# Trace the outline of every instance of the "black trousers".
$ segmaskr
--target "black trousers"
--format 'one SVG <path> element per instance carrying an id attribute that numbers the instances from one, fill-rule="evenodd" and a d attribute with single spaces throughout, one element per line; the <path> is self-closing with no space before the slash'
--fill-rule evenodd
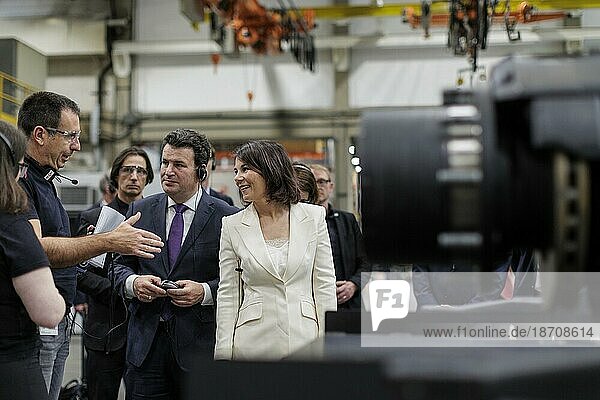
<path id="1" fill-rule="evenodd" d="M 39 399 L 44 400 L 48 399 L 48 393 L 39 362 L 38 353 L 37 349 L 29 354 L 10 361 L 1 358 L 0 365 L 0 400 L 22 400 Z"/>
<path id="2" fill-rule="evenodd" d="M 125 366 L 125 346 L 117 351 L 107 353 L 100 351 L 86 349 L 87 353 L 86 364 L 88 395 L 89 400 L 117 400 L 121 380 L 124 374 Z"/>
<path id="3" fill-rule="evenodd" d="M 148 356 L 139 368 L 127 362 L 127 369 L 125 375 L 125 380 L 127 395 L 127 400 L 135 400 L 148 399 L 163 400 L 180 399 L 183 394 L 183 388 L 186 372 L 181 369 L 176 359 L 172 349 L 172 344 L 167 327 L 168 323 L 161 323 L 157 332 L 150 350 Z"/>

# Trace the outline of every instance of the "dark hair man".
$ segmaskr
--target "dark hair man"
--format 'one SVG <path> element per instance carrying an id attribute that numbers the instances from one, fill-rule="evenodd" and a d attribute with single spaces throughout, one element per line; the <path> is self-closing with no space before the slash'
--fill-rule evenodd
<path id="1" fill-rule="evenodd" d="M 100 200 L 93 204 L 88 210 L 107 205 L 113 201 L 116 195 L 116 188 L 111 184 L 109 176 L 105 174 L 102 177 L 99 182 L 99 186 L 98 186 L 101 196 Z"/>
<path id="2" fill-rule="evenodd" d="M 215 190 L 210 186 L 211 182 L 211 176 L 216 167 L 216 153 L 215 149 L 211 145 L 210 153 L 210 157 L 208 161 L 206 170 L 207 172 L 207 177 L 202 181 L 202 186 L 206 193 L 212 196 L 220 199 L 232 206 L 234 206 L 233 199 L 229 196 L 223 193 L 221 193 Z"/>
<path id="3" fill-rule="evenodd" d="M 214 348 L 215 332 L 214 301 L 219 280 L 218 259 L 222 218 L 239 210 L 201 191 L 201 183 L 206 177 L 206 169 L 210 153 L 210 145 L 205 135 L 190 129 L 177 129 L 167 134 L 163 140 L 160 175 L 163 192 L 132 203 L 127 215 L 142 213 L 138 226 L 156 232 L 167 244 L 167 251 L 152 260 L 136 257 L 122 257 L 114 267 L 117 289 L 131 300 L 128 330 L 125 381 L 128 397 L 133 400 L 150 398 L 173 399 L 182 397 L 185 375 L 200 352 L 211 357 Z M 177 287 L 169 290 L 167 284 Z"/>
<path id="4" fill-rule="evenodd" d="M 56 286 L 68 305 L 74 302 L 76 283 L 76 269 L 72 266 L 97 255 L 111 251 L 126 254 L 134 254 L 151 258 L 159 251 L 162 243 L 157 235 L 131 227 L 139 218 L 136 214 L 111 232 L 77 238 L 71 238 L 68 216 L 57 195 L 53 180 L 59 175 L 58 170 L 63 168 L 73 154 L 81 149 L 79 139 L 80 135 L 79 108 L 75 102 L 64 96 L 50 92 L 37 92 L 25 99 L 19 111 L 18 125 L 28 138 L 25 160 L 29 166 L 28 175 L 19 181 L 27 193 L 30 205 L 28 218 L 40 240 L 50 262 Z M 70 335 L 68 327 L 67 314 L 55 329 L 40 329 L 42 344 L 39 355 L 44 378 L 49 391 L 49 399 L 54 400 L 58 398 L 63 376 L 65 361 L 68 355 Z"/>
<path id="5" fill-rule="evenodd" d="M 361 272 L 370 272 L 370 266 L 367 261 L 361 232 L 355 217 L 351 213 L 335 209 L 328 201 L 334 187 L 329 170 L 324 165 L 312 164 L 311 168 L 316 179 L 319 194 L 318 203 L 327 209 L 326 216 L 336 274 L 338 309 L 360 309 L 361 305 L 360 291 L 361 287 Z"/>

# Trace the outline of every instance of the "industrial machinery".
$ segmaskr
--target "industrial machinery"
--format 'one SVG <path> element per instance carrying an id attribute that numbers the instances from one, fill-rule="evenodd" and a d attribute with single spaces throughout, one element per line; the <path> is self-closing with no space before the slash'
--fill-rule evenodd
<path id="1" fill-rule="evenodd" d="M 561 271 L 597 271 L 600 267 L 597 252 L 591 251 L 591 244 L 597 242 L 600 225 L 598 204 L 600 141 L 600 77 L 600 55 L 582 57 L 513 57 L 502 62 L 492 71 L 489 88 L 471 93 L 460 92 L 446 93 L 446 105 L 431 108 L 372 111 L 363 114 L 361 146 L 363 203 L 364 234 L 369 255 L 375 261 L 408 263 L 419 262 L 464 262 L 490 270 L 494 259 L 513 247 L 536 248 L 553 255 L 555 269 Z"/>

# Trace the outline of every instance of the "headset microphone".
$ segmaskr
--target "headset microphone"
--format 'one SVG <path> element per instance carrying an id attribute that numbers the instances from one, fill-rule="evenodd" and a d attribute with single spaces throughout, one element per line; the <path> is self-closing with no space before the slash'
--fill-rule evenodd
<path id="1" fill-rule="evenodd" d="M 61 177 L 62 178 L 70 182 L 71 184 L 76 185 L 80 182 L 76 179 L 72 179 L 65 176 L 57 172 L 55 172 L 55 174 L 58 178 L 59 176 L 59 182 Z"/>

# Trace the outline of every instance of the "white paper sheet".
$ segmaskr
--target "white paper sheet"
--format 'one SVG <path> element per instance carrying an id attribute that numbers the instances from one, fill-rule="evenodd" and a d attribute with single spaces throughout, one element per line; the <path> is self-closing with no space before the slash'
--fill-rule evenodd
<path id="1" fill-rule="evenodd" d="M 111 231 L 120 225 L 125 219 L 125 218 L 122 214 L 108 206 L 103 206 L 100 213 L 98 220 L 95 227 L 94 234 L 97 234 Z M 106 253 L 102 254 L 92 258 L 88 261 L 91 265 L 97 268 L 103 268 L 105 263 Z"/>

